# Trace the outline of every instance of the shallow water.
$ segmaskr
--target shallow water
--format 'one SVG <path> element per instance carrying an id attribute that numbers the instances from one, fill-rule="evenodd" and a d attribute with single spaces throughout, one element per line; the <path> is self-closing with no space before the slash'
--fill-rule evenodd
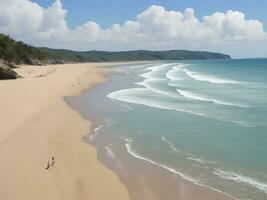
<path id="1" fill-rule="evenodd" d="M 97 120 L 105 119 L 89 140 L 94 140 L 95 134 L 112 134 L 124 140 L 126 148 L 131 155 L 138 159 L 145 160 L 178 175 L 195 184 L 203 185 L 229 194 L 237 198 L 261 200 L 267 199 L 267 72 L 267 59 L 245 59 L 243 60 L 191 61 L 180 61 L 156 62 L 148 64 L 137 64 L 121 66 L 118 68 L 124 73 L 112 75 L 110 83 L 98 86 L 94 90 L 87 92 L 78 99 L 84 105 L 91 103 L 87 110 L 82 109 L 85 116 L 94 116 Z M 107 154 L 111 157 L 115 157 L 114 153 L 111 148 L 106 147 Z"/>

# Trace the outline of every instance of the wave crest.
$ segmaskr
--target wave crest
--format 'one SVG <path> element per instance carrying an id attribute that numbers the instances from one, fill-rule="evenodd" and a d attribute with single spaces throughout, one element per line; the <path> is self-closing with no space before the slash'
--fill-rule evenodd
<path id="1" fill-rule="evenodd" d="M 214 99 L 201 95 L 187 91 L 177 89 L 177 92 L 183 96 L 183 97 L 196 100 L 202 101 L 211 102 L 215 104 L 231 106 L 235 106 L 244 108 L 248 108 L 248 106 L 237 104 L 232 103 L 228 102 L 221 101 L 216 99 Z"/>
<path id="2" fill-rule="evenodd" d="M 225 171 L 218 169 L 216 169 L 214 173 L 214 174 L 219 176 L 220 177 L 224 179 L 231 180 L 251 186 L 260 190 L 267 194 L 267 183 L 264 183 L 257 180 L 253 178 L 249 177 L 236 173 L 232 171 Z"/>
<path id="3" fill-rule="evenodd" d="M 210 75 L 206 75 L 198 74 L 195 72 L 193 72 L 187 69 L 183 69 L 183 70 L 187 75 L 193 79 L 200 81 L 203 81 L 215 84 L 240 84 L 240 82 L 232 80 L 223 79 L 215 77 Z"/>

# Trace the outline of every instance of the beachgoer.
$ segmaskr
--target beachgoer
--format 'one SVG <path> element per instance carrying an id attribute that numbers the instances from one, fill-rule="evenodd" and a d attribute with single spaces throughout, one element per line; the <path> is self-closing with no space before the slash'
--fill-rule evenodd
<path id="1" fill-rule="evenodd" d="M 56 157 L 52 156 L 52 164 L 50 165 L 54 166 L 55 162 L 55 158 Z"/>
<path id="2" fill-rule="evenodd" d="M 47 166 L 48 167 L 44 168 L 48 170 L 50 167 L 50 161 L 47 162 Z"/>

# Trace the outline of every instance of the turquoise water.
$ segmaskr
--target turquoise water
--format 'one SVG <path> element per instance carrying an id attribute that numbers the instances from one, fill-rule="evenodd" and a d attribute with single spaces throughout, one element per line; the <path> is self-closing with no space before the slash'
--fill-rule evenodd
<path id="1" fill-rule="evenodd" d="M 143 160 L 164 169 L 193 183 L 213 189 L 230 195 L 238 199 L 267 200 L 267 194 L 267 59 L 245 59 L 241 60 L 187 61 L 171 61 L 121 65 L 117 68 L 121 73 L 116 73 L 110 76 L 110 82 L 98 85 L 73 101 L 77 108 L 84 116 L 95 122 L 95 131 L 88 137 L 88 142 L 96 146 L 99 152 L 104 154 L 120 163 L 128 156 Z M 119 144 L 117 139 L 109 139 L 114 137 L 123 139 Z M 123 156 L 119 150 L 127 149 Z"/>
<path id="2" fill-rule="evenodd" d="M 160 62 L 155 63 L 124 66 L 120 67 L 124 72 L 113 80 L 117 85 L 116 90 L 106 94 L 113 102 L 125 108 L 125 112 L 115 112 L 107 116 L 111 122 L 104 130 L 114 133 L 118 136 L 125 139 L 128 151 L 135 157 L 157 163 L 197 184 L 204 185 L 227 193 L 237 198 L 244 199 L 267 200 L 267 194 L 267 59 L 246 59 L 242 60 L 235 60 Z"/>

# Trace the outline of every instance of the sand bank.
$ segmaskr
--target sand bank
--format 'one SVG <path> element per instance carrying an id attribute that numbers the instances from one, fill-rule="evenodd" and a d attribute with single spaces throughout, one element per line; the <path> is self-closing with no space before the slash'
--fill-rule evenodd
<path id="1" fill-rule="evenodd" d="M 128 193 L 115 174 L 100 164 L 96 157 L 96 150 L 82 141 L 82 136 L 87 135 L 90 128 L 90 122 L 81 118 L 79 114 L 67 106 L 62 97 L 75 95 L 79 94 L 82 90 L 90 87 L 95 84 L 106 80 L 101 71 L 94 66 L 104 64 L 70 64 L 68 65 L 61 65 L 40 67 L 30 66 L 25 66 L 16 70 L 24 79 L 0 81 L 0 94 L 1 98 L 0 111 L 0 121 L 1 125 L 0 134 L 0 161 L 1 165 L 0 176 L 0 199 L 11 200 L 43 200 L 76 200 L 74 199 L 113 200 L 128 199 Z M 55 156 L 55 165 L 46 170 L 47 161 L 51 160 L 51 156 Z"/>

